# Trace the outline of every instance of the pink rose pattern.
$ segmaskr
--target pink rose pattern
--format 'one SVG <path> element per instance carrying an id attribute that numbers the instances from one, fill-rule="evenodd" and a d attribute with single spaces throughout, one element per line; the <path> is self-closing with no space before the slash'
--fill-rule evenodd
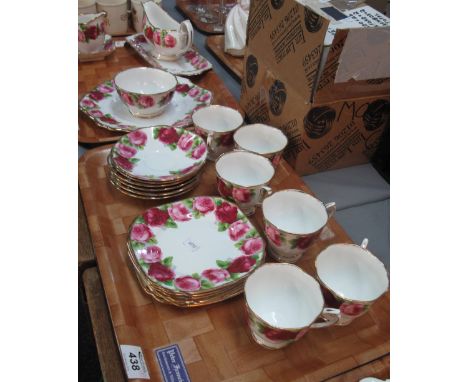
<path id="1" fill-rule="evenodd" d="M 159 246 L 150 246 L 140 251 L 140 258 L 144 260 L 147 263 L 155 263 L 160 261 L 162 257 L 162 252 Z"/>
<path id="2" fill-rule="evenodd" d="M 229 236 L 231 240 L 236 241 L 238 240 L 246 234 L 249 230 L 249 225 L 245 223 L 241 220 L 238 220 L 230 225 L 228 229 Z"/>
<path id="3" fill-rule="evenodd" d="M 147 136 L 144 132 L 140 130 L 137 130 L 127 134 L 127 136 L 130 142 L 134 145 L 139 146 L 143 146 L 145 145 L 147 140 Z"/>
<path id="4" fill-rule="evenodd" d="M 94 25 L 90 25 L 83 23 L 79 23 L 81 24 L 78 24 L 79 29 L 78 30 L 78 41 L 81 42 L 88 42 L 91 40 L 96 40 L 101 34 L 105 33 L 104 27 L 104 23 Z"/>
<path id="5" fill-rule="evenodd" d="M 281 244 L 281 235 L 279 231 L 274 227 L 268 224 L 265 224 L 265 229 L 267 237 L 277 246 L 280 246 Z"/>
<path id="6" fill-rule="evenodd" d="M 138 151 L 134 148 L 120 143 L 116 143 L 116 148 L 120 155 L 121 156 L 128 159 L 128 158 L 132 158 L 137 152 Z"/>
<path id="7" fill-rule="evenodd" d="M 203 214 L 210 212 L 215 210 L 215 204 L 212 198 L 208 197 L 197 197 L 194 199 L 193 208 Z"/>
<path id="8" fill-rule="evenodd" d="M 178 221 L 182 222 L 185 221 L 189 221 L 191 218 L 191 213 L 187 207 L 182 203 L 175 203 L 170 207 L 168 208 L 168 212 L 171 217 L 174 221 Z"/>
<path id="9" fill-rule="evenodd" d="M 130 106 L 136 107 L 140 109 L 146 109 L 152 107 L 156 104 L 155 97 L 151 96 L 138 94 L 136 93 L 126 92 L 118 88 L 118 92 L 123 102 Z M 167 97 L 164 97 L 158 102 L 158 106 L 162 106 L 167 103 Z"/>
<path id="10" fill-rule="evenodd" d="M 247 203 L 251 200 L 251 196 L 250 189 L 238 188 L 233 188 L 232 192 L 232 196 L 233 198 L 236 202 Z"/>
<path id="11" fill-rule="evenodd" d="M 192 147 L 193 143 L 193 136 L 190 134 L 182 134 L 179 139 L 177 145 L 182 151 L 187 151 Z"/>
<path id="12" fill-rule="evenodd" d="M 229 277 L 230 275 L 228 271 L 224 269 L 207 269 L 202 272 L 202 276 L 214 283 L 217 284 L 223 281 Z"/>
<path id="13" fill-rule="evenodd" d="M 271 243 L 275 246 L 280 247 L 284 251 L 291 251 L 291 253 L 302 253 L 308 249 L 312 244 L 315 239 L 319 237 L 321 230 L 312 234 L 299 236 L 294 234 L 290 234 L 285 232 L 282 232 L 265 220 L 265 230 L 267 237 Z"/>
<path id="14" fill-rule="evenodd" d="M 112 97 L 112 93 L 116 91 L 114 85 L 113 81 L 107 81 L 97 87 L 81 100 L 80 107 L 82 110 L 93 118 L 97 118 L 102 122 L 107 125 L 115 126 L 128 131 L 130 127 L 116 120 L 109 114 L 104 114 L 100 109 L 99 101 L 107 97 Z M 194 109 L 172 124 L 172 127 L 182 128 L 192 125 L 192 113 L 199 109 L 208 106 L 211 102 L 212 95 L 208 90 L 200 88 L 195 85 L 183 84 L 176 85 L 176 92 L 180 93 L 184 96 L 189 93 L 194 94 L 189 96 L 197 102 Z M 125 103 L 131 106 L 143 107 L 142 104 L 147 105 L 152 102 L 145 99 L 140 104 L 138 97 L 134 98 L 129 94 L 125 95 L 121 93 Z M 160 106 L 171 101 L 174 93 L 172 93 L 160 100 Z M 204 150 L 200 148 L 195 155 L 198 155 Z"/>
<path id="15" fill-rule="evenodd" d="M 195 291 L 200 289 L 201 285 L 200 281 L 190 276 L 183 276 L 185 277 L 180 277 L 175 279 L 175 285 L 179 290 L 186 291 Z"/>
<path id="16" fill-rule="evenodd" d="M 216 217 L 216 221 L 232 221 L 232 213 L 237 213 L 237 207 L 233 204 L 219 198 L 200 196 L 175 203 L 168 204 L 147 210 L 143 215 L 136 218 L 131 228 L 130 233 L 131 244 L 142 266 L 150 277 L 168 287 L 178 290 L 191 292 L 211 288 L 218 284 L 232 281 L 259 265 L 264 257 L 264 243 L 255 228 L 251 226 L 242 214 L 237 216 L 237 220 L 229 224 L 228 235 L 242 254 L 234 259 L 216 261 L 217 267 L 205 269 L 200 274 L 184 275 L 177 275 L 172 265 L 172 257 L 165 257 L 161 248 L 157 246 L 157 229 L 167 229 L 163 223 L 170 217 L 175 221 L 182 222 L 191 220 L 197 212 L 201 217 L 213 213 Z"/>
<path id="17" fill-rule="evenodd" d="M 177 41 L 175 37 L 166 30 L 153 28 L 147 24 L 144 30 L 144 34 L 148 41 L 151 42 L 151 40 L 154 44 L 162 47 L 171 48 L 175 47 L 177 45 Z"/>

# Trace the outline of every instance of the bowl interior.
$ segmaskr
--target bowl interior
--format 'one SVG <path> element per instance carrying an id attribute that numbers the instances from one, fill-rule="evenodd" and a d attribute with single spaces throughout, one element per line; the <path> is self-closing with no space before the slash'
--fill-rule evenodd
<path id="1" fill-rule="evenodd" d="M 317 273 L 320 279 L 331 289 L 338 295 L 349 299 L 361 301 L 373 301 L 381 295 L 387 290 L 389 282 L 387 273 L 383 264 L 366 250 L 356 245 L 336 244 L 328 247 L 317 256 L 316 263 Z"/>
<path id="2" fill-rule="evenodd" d="M 205 130 L 210 131 L 223 133 L 232 131 L 239 127 L 243 122 L 242 115 L 236 110 L 228 107 L 217 105 L 212 105 L 198 110 L 193 114 L 192 119 L 195 125 Z"/>
<path id="3" fill-rule="evenodd" d="M 319 200 L 304 192 L 293 190 L 283 190 L 275 193 L 264 200 L 262 206 L 264 217 L 278 228 L 289 233 L 300 234 L 309 234 L 315 232 L 324 226 L 328 219 L 328 215 L 324 206 Z"/>
<path id="4" fill-rule="evenodd" d="M 262 154 L 272 153 L 283 150 L 287 144 L 287 138 L 279 129 L 263 124 L 253 124 L 251 125 L 247 125 L 241 128 L 235 133 L 234 138 L 235 142 L 243 149 L 256 152 Z"/>
<path id="5" fill-rule="evenodd" d="M 163 93 L 174 89 L 177 84 L 176 78 L 171 74 L 161 70 L 152 68 L 132 68 L 119 73 L 115 78 L 115 84 L 124 91 L 142 94 L 153 95 Z"/>
<path id="6" fill-rule="evenodd" d="M 222 155 L 216 162 L 216 171 L 224 180 L 241 186 L 248 187 L 266 184 L 270 181 L 274 174 L 274 169 L 269 160 L 259 155 L 252 153 L 241 151 L 236 151 Z"/>
<path id="7" fill-rule="evenodd" d="M 247 280 L 245 286 L 245 294 L 248 305 L 258 316 L 271 325 L 282 328 L 301 328 L 310 325 L 322 311 L 324 302 L 318 282 L 314 278 L 295 266 L 290 264 L 265 264 L 253 273 Z"/>

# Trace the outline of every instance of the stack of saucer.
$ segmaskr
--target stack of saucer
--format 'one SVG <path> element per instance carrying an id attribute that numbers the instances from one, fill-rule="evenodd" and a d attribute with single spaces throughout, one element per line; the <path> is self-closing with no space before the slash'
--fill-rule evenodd
<path id="1" fill-rule="evenodd" d="M 264 241 L 252 224 L 236 205 L 220 197 L 204 196 L 190 198 L 148 209 L 130 224 L 127 244 L 129 257 L 142 288 L 157 301 L 183 307 L 201 306 L 222 301 L 242 293 L 245 280 L 265 259 Z"/>
<path id="2" fill-rule="evenodd" d="M 199 182 L 201 170 L 206 160 L 207 150 L 206 145 L 201 137 L 184 129 L 165 126 L 157 126 L 138 129 L 122 137 L 112 148 L 108 157 L 109 172 L 108 177 L 112 185 L 124 194 L 141 199 L 163 199 L 170 198 L 184 194 L 195 188 Z"/>

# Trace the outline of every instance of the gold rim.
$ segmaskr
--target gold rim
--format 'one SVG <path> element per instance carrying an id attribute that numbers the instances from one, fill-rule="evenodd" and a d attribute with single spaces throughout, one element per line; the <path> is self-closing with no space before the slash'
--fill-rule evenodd
<path id="1" fill-rule="evenodd" d="M 189 185 L 201 177 L 197 174 L 191 178 L 183 182 L 171 184 L 163 184 L 155 183 L 151 184 L 141 183 L 131 178 L 127 177 L 119 172 L 109 164 L 108 165 L 109 173 L 116 177 L 120 181 L 125 185 L 127 185 L 132 188 L 137 188 L 141 191 L 153 192 L 168 191 L 179 189 Z"/>
<path id="2" fill-rule="evenodd" d="M 125 178 L 130 182 L 132 182 L 143 187 L 170 187 L 175 186 L 182 185 L 186 183 L 200 175 L 200 171 L 194 174 L 190 178 L 174 181 L 155 181 L 153 182 L 142 179 L 135 178 L 127 174 L 122 172 L 119 168 L 117 168 L 113 162 L 111 156 L 110 158 L 110 154 L 107 158 L 108 164 L 110 170 L 117 173 L 121 176 Z"/>
<path id="3" fill-rule="evenodd" d="M 158 194 L 154 193 L 153 195 L 140 193 L 127 189 L 116 181 L 111 178 L 108 178 L 110 183 L 119 191 L 128 196 L 132 196 L 132 197 L 140 199 L 157 200 L 169 199 L 178 196 L 182 195 L 193 190 L 198 184 L 198 182 L 195 183 L 188 188 L 179 191 L 174 193 L 164 193 Z"/>
<path id="4" fill-rule="evenodd" d="M 255 311 L 249 306 L 246 291 L 248 279 L 244 286 L 245 302 L 248 309 L 255 317 L 257 319 L 263 324 L 269 327 L 274 328 L 281 330 L 292 331 L 298 331 L 302 330 L 311 326 L 320 315 L 324 309 L 325 305 L 324 299 L 321 291 L 320 290 L 320 284 L 313 276 L 309 274 L 299 267 L 293 264 L 281 262 L 282 263 L 266 263 L 259 267 L 254 270 L 251 275 L 252 275 L 258 270 L 266 266 L 287 266 L 296 268 L 309 277 L 310 277 L 316 282 L 317 282 L 320 294 L 322 297 L 322 301 L 321 308 L 319 312 L 312 321 L 308 324 L 298 328 L 289 328 L 273 325 L 267 322 L 255 313 Z"/>
<path id="5" fill-rule="evenodd" d="M 237 188 L 252 189 L 268 185 L 269 183 L 273 178 L 275 174 L 275 169 L 271 163 L 268 159 L 259 154 L 244 150 L 234 150 L 224 153 L 223 153 L 219 156 L 218 157 L 215 162 L 215 170 L 217 177 L 224 181 L 226 183 L 228 183 L 232 185 Z M 244 152 L 255 155 L 264 159 L 268 161 L 269 165 L 273 168 L 273 174 L 269 180 L 263 183 L 257 185 L 249 186 L 243 186 L 230 181 L 226 180 L 221 176 L 217 170 L 217 166 L 216 165 L 217 163 L 223 156 L 231 154 L 237 152 Z"/>
<path id="6" fill-rule="evenodd" d="M 259 153 L 259 152 L 244 148 L 237 142 L 235 136 L 239 131 L 255 124 L 249 124 L 251 125 L 246 125 L 241 127 L 234 133 L 234 137 L 233 138 L 235 142 L 235 144 L 243 150 L 246 151 L 255 153 L 264 156 L 271 155 L 273 156 L 279 153 L 282 153 L 286 147 L 288 143 L 288 139 L 286 135 L 283 132 L 283 131 L 278 128 L 272 126 L 266 125 L 264 126 L 267 126 L 272 129 L 277 130 L 286 140 L 286 142 L 282 149 L 278 149 L 280 150 L 264 153 Z"/>
<path id="7" fill-rule="evenodd" d="M 373 253 L 366 248 L 363 248 L 359 245 L 352 243 L 336 243 L 328 246 L 318 254 L 314 262 L 314 264 L 316 271 L 316 276 L 320 284 L 321 284 L 338 300 L 342 300 L 346 302 L 355 303 L 366 305 L 370 305 L 377 300 L 386 293 L 389 289 L 390 280 L 389 277 L 388 272 L 385 267 L 381 260 L 376 257 Z M 323 281 L 318 274 L 317 261 L 320 255 L 327 249 L 332 246 L 337 246 L 335 245 L 340 245 L 353 246 L 357 247 L 367 252 L 371 256 L 378 260 L 383 267 L 387 276 L 388 284 L 386 289 L 377 297 L 371 300 L 362 300 L 352 299 L 340 295 L 336 292 Z"/>
<path id="8" fill-rule="evenodd" d="M 262 211 L 264 222 L 265 223 L 266 222 L 270 225 L 272 226 L 279 231 L 286 234 L 301 236 L 307 236 L 315 234 L 321 231 L 328 223 L 329 217 L 328 218 L 328 213 L 325 205 L 322 201 L 310 194 L 301 190 L 295 189 L 283 189 L 285 190 L 280 190 L 263 199 L 262 204 Z M 327 218 L 325 224 L 320 228 L 313 232 L 309 233 L 297 233 L 289 232 L 285 230 L 281 229 L 274 224 L 272 223 L 266 218 L 264 212 L 263 214 L 264 208 L 264 204 L 267 199 L 272 197 L 273 195 L 279 193 L 284 192 L 286 191 L 290 191 L 299 192 L 307 195 L 318 201 L 324 208 Z"/>
<path id="9" fill-rule="evenodd" d="M 128 185 L 120 180 L 120 179 L 111 172 L 110 171 L 109 177 L 116 182 L 125 189 L 130 192 L 135 192 L 136 194 L 149 195 L 153 194 L 158 195 L 167 195 L 188 189 L 193 186 L 199 182 L 199 177 L 194 178 L 194 180 L 189 183 L 182 186 L 169 189 L 158 189 L 154 190 L 148 189 L 143 189 L 130 185 Z"/>

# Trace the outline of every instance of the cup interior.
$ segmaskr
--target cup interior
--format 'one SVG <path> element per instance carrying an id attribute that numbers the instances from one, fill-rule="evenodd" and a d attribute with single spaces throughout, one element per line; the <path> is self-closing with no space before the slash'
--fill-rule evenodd
<path id="1" fill-rule="evenodd" d="M 247 125 L 239 129 L 234 135 L 235 142 L 243 149 L 261 154 L 265 154 L 274 153 L 283 150 L 286 146 L 288 141 L 286 136 L 279 129 L 263 124 L 250 124 L 252 125 Z"/>
<path id="2" fill-rule="evenodd" d="M 269 160 L 259 155 L 244 151 L 233 151 L 219 157 L 215 165 L 218 175 L 225 180 L 236 185 L 247 187 L 258 186 L 268 183 L 274 175 L 274 169 Z"/>
<path id="3" fill-rule="evenodd" d="M 366 250 L 357 245 L 339 244 L 335 244 L 329 246 L 317 256 L 316 261 L 317 274 L 326 286 L 338 295 L 348 299 L 360 301 L 373 301 L 383 294 L 387 289 L 389 284 L 388 275 L 382 262 L 372 255 Z"/>
<path id="4" fill-rule="evenodd" d="M 252 309 L 254 313 L 269 324 L 275 327 L 287 329 L 301 328 L 310 325 L 322 311 L 324 303 L 319 284 L 314 278 L 303 271 L 299 267 L 289 264 L 280 264 L 271 263 L 260 266 L 245 282 L 245 294 L 248 306 Z"/>
<path id="5" fill-rule="evenodd" d="M 324 206 L 319 200 L 308 194 L 297 190 L 283 190 L 275 193 L 264 200 L 262 207 L 264 216 L 267 220 L 278 228 L 286 232 L 294 234 L 308 234 L 316 232 L 324 226 L 328 219 L 328 215 Z"/>
<path id="6" fill-rule="evenodd" d="M 176 78 L 171 74 L 162 70 L 151 68 L 145 68 L 134 68 L 123 71 L 117 74 L 115 81 L 116 86 L 127 92 L 152 95 L 162 93 L 174 89 L 177 84 Z"/>
<path id="7" fill-rule="evenodd" d="M 143 4 L 147 18 L 149 22 L 153 27 L 161 29 L 177 31 L 179 28 L 179 23 L 169 16 L 165 11 L 161 9 L 161 7 L 152 1 L 148 1 Z"/>
<path id="8" fill-rule="evenodd" d="M 243 116 L 236 110 L 228 107 L 217 105 L 211 105 L 198 110 L 192 115 L 193 123 L 204 130 L 221 133 L 233 131 L 243 124 Z"/>

